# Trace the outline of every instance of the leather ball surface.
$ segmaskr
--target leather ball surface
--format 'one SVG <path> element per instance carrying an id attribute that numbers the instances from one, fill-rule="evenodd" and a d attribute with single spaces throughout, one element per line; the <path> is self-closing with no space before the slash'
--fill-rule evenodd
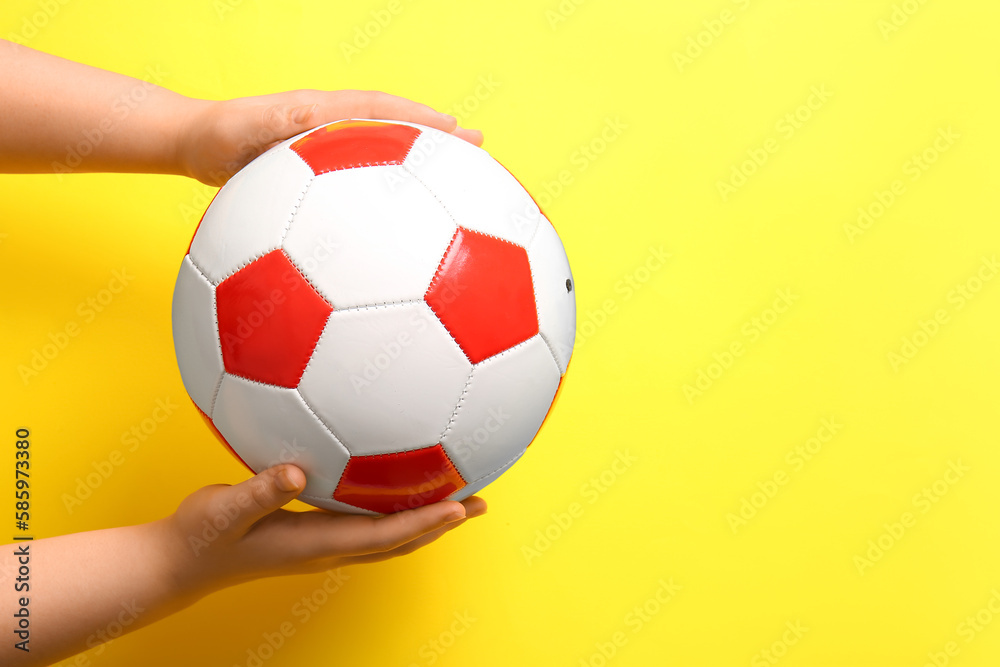
<path id="1" fill-rule="evenodd" d="M 284 461 L 300 465 L 308 478 L 301 500 L 326 509 L 359 513 L 388 513 L 446 499 L 463 500 L 496 479 L 522 456 L 551 408 L 572 354 L 575 331 L 575 288 L 566 254 L 556 231 L 518 181 L 485 151 L 439 130 L 402 122 L 347 120 L 322 126 L 279 144 L 248 164 L 220 190 L 202 219 L 180 268 L 172 301 L 173 332 L 179 368 L 190 397 L 223 442 L 254 473 Z"/>

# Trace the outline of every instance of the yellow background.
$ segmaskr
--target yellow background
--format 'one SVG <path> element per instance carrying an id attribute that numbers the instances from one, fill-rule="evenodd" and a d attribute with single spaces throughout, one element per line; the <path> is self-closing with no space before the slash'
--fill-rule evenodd
<path id="1" fill-rule="evenodd" d="M 150 66 L 166 74 L 163 84 L 188 95 L 221 98 L 303 87 L 380 89 L 427 102 L 486 132 L 486 145 L 543 203 L 568 249 L 578 289 L 578 348 L 558 408 L 523 462 L 484 492 L 490 513 L 408 558 L 343 571 L 350 577 L 305 623 L 292 609 L 320 589 L 325 575 L 278 578 L 227 590 L 157 624 L 87 654 L 93 665 L 244 665 L 285 622 L 294 630 L 266 665 L 924 665 L 932 658 L 960 666 L 1000 662 L 1000 622 L 987 607 L 1000 584 L 1000 456 L 997 452 L 1000 279 L 982 281 L 1000 250 L 997 195 L 998 7 L 990 2 L 716 0 L 680 3 L 573 1 L 482 3 L 420 1 L 120 3 L 109 0 L 4 0 L 0 36 L 19 35 L 32 47 L 141 78 Z M 34 534 L 39 537 L 153 520 L 203 484 L 244 480 L 246 471 L 214 441 L 187 400 L 174 361 L 168 311 L 176 270 L 211 189 L 179 177 L 130 175 L 0 176 L 2 449 L 12 462 L 14 428 L 28 426 L 33 438 Z M 16 371 L 72 320 L 81 330 L 27 385 Z M 122 463 L 71 513 L 63 499 L 117 450 Z M 124 267 L 135 278 L 90 322 L 78 310 Z M 153 415 L 159 398 L 179 406 L 132 452 L 120 439 Z M 859 234 L 858 210 L 893 202 Z M 734 169 L 749 176 L 724 197 L 718 182 L 732 182 Z M 899 364 L 906 337 L 921 346 Z M 927 152 L 927 170 L 914 172 L 913 157 Z M 810 461 L 794 453 L 817 437 Z"/>

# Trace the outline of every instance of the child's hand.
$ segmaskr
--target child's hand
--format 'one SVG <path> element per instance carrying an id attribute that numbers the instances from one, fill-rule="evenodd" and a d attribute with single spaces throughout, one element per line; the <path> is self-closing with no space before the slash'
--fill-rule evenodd
<path id="1" fill-rule="evenodd" d="M 370 562 L 405 554 L 428 544 L 467 519 L 485 513 L 485 501 L 473 496 L 459 503 L 445 501 L 379 518 L 317 511 L 293 512 L 279 509 L 303 490 L 306 478 L 298 467 L 282 464 L 237 485 L 208 485 L 187 497 L 172 516 L 148 523 L 41 539 L 0 549 L 0 573 L 16 572 L 26 556 L 40 575 L 31 585 L 31 653 L 15 649 L 13 641 L 0 643 L 0 665 L 45 665 L 110 639 L 105 630 L 121 618 L 123 606 L 139 611 L 123 629 L 131 632 L 175 612 L 208 594 L 234 584 L 272 575 L 317 572 L 348 564 Z M 18 603 L 16 596 L 0 596 L 0 616 L 11 618 Z"/>
<path id="2" fill-rule="evenodd" d="M 301 90 L 221 101 L 196 100 L 147 82 L 83 65 L 0 39 L 0 168 L 0 173 L 28 173 L 115 172 L 183 174 L 212 185 L 222 185 L 249 161 L 274 144 L 325 123 L 352 117 L 416 122 L 450 133 L 481 146 L 482 133 L 457 127 L 457 119 L 410 100 L 380 92 Z"/>
<path id="3" fill-rule="evenodd" d="M 409 553 L 431 542 L 468 519 L 486 513 L 486 503 L 475 495 L 461 502 L 444 501 L 378 518 L 329 512 L 321 510 L 298 512 L 279 509 L 299 494 L 305 486 L 305 475 L 298 467 L 281 464 L 237 485 L 214 485 L 202 488 L 186 498 L 175 513 L 166 520 L 176 539 L 181 585 L 201 590 L 218 588 L 266 576 L 324 571 L 338 566 L 382 560 Z"/>
<path id="4" fill-rule="evenodd" d="M 220 186 L 252 159 L 275 144 L 319 125 L 346 118 L 362 118 L 399 120 L 418 123 L 451 133 L 478 146 L 483 142 L 481 131 L 458 128 L 456 118 L 438 112 L 428 106 L 382 92 L 349 90 L 329 92 L 312 90 L 300 90 L 282 93 L 215 102 L 192 100 L 192 111 L 182 122 L 178 159 L 189 175 L 207 184 Z"/>

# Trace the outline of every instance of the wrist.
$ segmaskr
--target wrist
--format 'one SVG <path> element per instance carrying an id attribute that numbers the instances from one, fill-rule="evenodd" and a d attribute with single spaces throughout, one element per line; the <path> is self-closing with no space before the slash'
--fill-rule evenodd
<path id="1" fill-rule="evenodd" d="M 210 575 L 210 545 L 204 546 L 205 541 L 201 536 L 187 535 L 176 520 L 176 514 L 147 524 L 153 534 L 160 560 L 157 570 L 162 578 L 164 586 L 173 598 L 196 600 L 223 586 Z"/>
<path id="2" fill-rule="evenodd" d="M 182 97 L 175 114 L 174 122 L 175 134 L 172 143 L 174 150 L 171 173 L 188 177 L 203 181 L 202 166 L 204 162 L 205 140 L 205 130 L 211 108 L 219 102 L 194 98 Z"/>

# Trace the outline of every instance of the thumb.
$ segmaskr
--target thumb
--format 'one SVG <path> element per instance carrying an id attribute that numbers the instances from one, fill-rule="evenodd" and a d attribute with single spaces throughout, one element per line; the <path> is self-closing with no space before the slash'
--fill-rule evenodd
<path id="1" fill-rule="evenodd" d="M 300 494 L 306 485 L 305 473 L 295 465 L 285 464 L 267 469 L 250 479 L 225 489 L 216 500 L 216 507 L 229 521 L 231 528 L 241 534 L 246 532 L 254 523 L 288 503 Z"/>

